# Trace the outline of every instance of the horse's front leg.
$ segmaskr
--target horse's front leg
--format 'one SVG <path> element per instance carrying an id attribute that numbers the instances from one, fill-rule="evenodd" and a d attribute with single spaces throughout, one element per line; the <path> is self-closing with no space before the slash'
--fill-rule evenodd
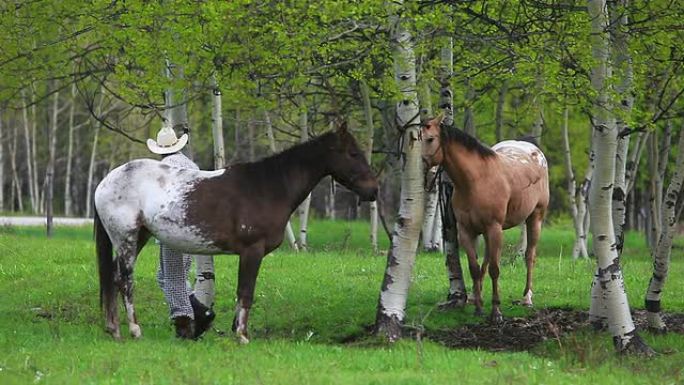
<path id="1" fill-rule="evenodd" d="M 458 227 L 458 237 L 460 245 L 462 246 L 468 258 L 470 274 L 473 282 L 473 302 L 475 306 L 475 315 L 482 315 L 482 277 L 484 274 L 484 270 L 480 268 L 480 266 L 477 260 L 476 245 L 477 236 L 466 229 L 459 224 Z"/>
<path id="2" fill-rule="evenodd" d="M 240 260 L 238 277 L 237 298 L 238 300 L 232 329 L 236 333 L 240 343 L 244 344 L 249 343 L 248 329 L 248 321 L 250 309 L 252 305 L 256 281 L 258 274 L 261 262 L 264 256 L 263 247 L 256 247 L 256 246 L 240 252 Z"/>
<path id="3" fill-rule="evenodd" d="M 486 250 L 486 255 L 485 260 L 489 260 L 489 272 L 492 282 L 492 304 L 491 321 L 494 323 L 499 323 L 503 321 L 502 314 L 500 308 L 500 300 L 498 284 L 500 255 L 501 253 L 503 237 L 503 231 L 501 225 L 497 224 L 490 227 L 485 234 Z"/>

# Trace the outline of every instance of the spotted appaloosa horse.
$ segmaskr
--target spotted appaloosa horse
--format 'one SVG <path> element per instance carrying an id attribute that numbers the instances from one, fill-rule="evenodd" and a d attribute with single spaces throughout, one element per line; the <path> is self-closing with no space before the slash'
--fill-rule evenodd
<path id="1" fill-rule="evenodd" d="M 482 282 L 488 268 L 492 282 L 492 321 L 500 322 L 502 318 L 498 285 L 499 266 L 504 230 L 525 222 L 527 229 L 527 248 L 525 253 L 527 269 L 527 280 L 523 295 L 522 305 L 532 306 L 532 274 L 536 256 L 536 249 L 543 221 L 549 202 L 548 167 L 546 158 L 536 145 L 527 141 L 509 140 L 498 143 L 491 148 L 480 143 L 477 139 L 454 127 L 442 127 L 442 118 L 436 118 L 429 121 L 422 129 L 422 157 L 429 166 L 442 165 L 453 182 L 452 206 L 457 222 L 459 242 L 467 254 L 473 285 L 474 302 L 477 314 L 482 314 Z M 477 262 L 476 239 L 479 234 L 485 235 L 485 254 L 481 267 Z"/>
<path id="2" fill-rule="evenodd" d="M 116 291 L 121 292 L 126 309 L 130 334 L 137 339 L 141 334 L 133 306 L 133 270 L 137 255 L 151 235 L 178 251 L 195 254 L 239 254 L 239 269 L 237 291 L 238 302 L 232 328 L 242 343 L 248 342 L 247 324 L 259 268 L 263 257 L 281 244 L 286 224 L 291 214 L 324 176 L 330 175 L 343 185 L 357 193 L 364 200 L 375 200 L 378 188 L 377 181 L 356 141 L 343 124 L 339 129 L 260 161 L 233 165 L 217 171 L 199 171 L 177 168 L 149 159 L 134 160 L 115 169 L 104 178 L 95 191 L 95 229 L 100 279 L 100 296 L 106 319 L 106 329 L 116 339 L 120 338 Z"/>

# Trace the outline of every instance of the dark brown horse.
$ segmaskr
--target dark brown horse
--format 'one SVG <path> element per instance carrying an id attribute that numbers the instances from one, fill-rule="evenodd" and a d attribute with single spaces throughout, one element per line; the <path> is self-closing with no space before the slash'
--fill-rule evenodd
<path id="1" fill-rule="evenodd" d="M 120 338 L 116 295 L 119 290 L 124 300 L 131 335 L 137 338 L 142 334 L 135 315 L 133 301 L 133 270 L 137 255 L 151 235 L 178 251 L 196 254 L 239 254 L 239 269 L 237 291 L 238 302 L 233 327 L 241 342 L 248 342 L 247 324 L 259 268 L 263 257 L 281 244 L 286 224 L 291 214 L 323 177 L 330 175 L 343 185 L 354 191 L 364 200 L 375 200 L 378 187 L 377 181 L 356 141 L 343 124 L 339 129 L 260 161 L 233 165 L 217 171 L 197 171 L 172 167 L 150 159 L 134 160 L 115 169 L 106 176 L 97 188 L 95 195 L 95 227 L 100 279 L 100 296 L 106 319 L 106 328 L 116 339 Z"/>
<path id="2" fill-rule="evenodd" d="M 502 318 L 498 285 L 499 265 L 504 230 L 525 222 L 527 229 L 527 248 L 525 253 L 527 269 L 527 280 L 523 295 L 522 305 L 532 306 L 532 274 L 536 256 L 536 248 L 545 214 L 549 203 L 548 168 L 546 158 L 538 147 L 530 142 L 513 140 L 501 142 L 490 148 L 481 144 L 477 139 L 454 127 L 441 126 L 441 117 L 428 122 L 422 129 L 422 153 L 424 161 L 431 166 L 441 164 L 453 182 L 452 206 L 457 222 L 459 242 L 468 256 L 469 268 L 473 282 L 474 302 L 477 314 L 482 314 L 482 282 L 488 268 L 492 282 L 492 310 L 491 317 L 494 322 L 500 322 Z M 481 267 L 477 262 L 476 237 L 483 234 L 485 241 L 485 254 Z"/>

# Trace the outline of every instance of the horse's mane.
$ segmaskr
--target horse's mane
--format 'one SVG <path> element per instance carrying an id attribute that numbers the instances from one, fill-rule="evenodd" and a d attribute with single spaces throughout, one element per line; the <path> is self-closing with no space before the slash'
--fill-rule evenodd
<path id="1" fill-rule="evenodd" d="M 476 138 L 453 125 L 446 126 L 445 124 L 440 127 L 441 140 L 446 143 L 450 141 L 455 141 L 463 145 L 467 149 L 478 153 L 483 158 L 495 156 L 495 151 L 483 144 Z"/>
<path id="2" fill-rule="evenodd" d="M 320 143 L 334 135 L 334 131 L 330 131 L 311 139 L 305 142 L 296 144 L 288 148 L 276 153 L 253 162 L 239 162 L 243 164 L 260 165 L 266 165 L 274 163 L 277 163 L 289 160 L 293 158 L 301 156 L 301 154 L 308 153 L 320 147 Z"/>

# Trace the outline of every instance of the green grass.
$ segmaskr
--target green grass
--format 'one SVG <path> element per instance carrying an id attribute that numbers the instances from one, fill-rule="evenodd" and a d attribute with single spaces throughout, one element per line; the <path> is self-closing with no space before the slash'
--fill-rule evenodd
<path id="1" fill-rule="evenodd" d="M 156 286 L 157 251 L 152 243 L 145 248 L 136 267 L 136 305 L 144 337 L 137 342 L 126 336 L 122 342 L 113 341 L 105 334 L 98 304 L 98 288 L 91 231 L 87 228 L 57 228 L 55 239 L 45 240 L 41 228 L 0 228 L 0 384 L 57 383 L 110 384 L 275 384 L 323 383 L 378 384 L 456 383 L 463 384 L 579 384 L 600 382 L 604 384 L 683 383 L 684 335 L 657 336 L 641 333 L 648 343 L 662 354 L 652 359 L 616 356 L 608 334 L 582 331 L 555 342 L 548 342 L 529 352 L 511 353 L 448 349 L 434 342 L 407 339 L 391 346 L 373 339 L 344 343 L 351 336 L 361 335 L 374 320 L 377 299 L 385 264 L 385 255 L 373 255 L 367 246 L 367 223 L 314 221 L 310 230 L 311 252 L 294 254 L 284 246 L 264 260 L 257 286 L 256 301 L 250 320 L 252 343 L 241 347 L 232 337 L 209 333 L 200 343 L 175 340 L 161 291 Z M 588 309 L 593 262 L 570 260 L 573 233 L 567 227 L 546 228 L 542 236 L 536 274 L 535 299 L 537 308 L 556 306 Z M 420 254 L 417 258 L 406 323 L 432 330 L 483 321 L 472 316 L 472 309 L 439 312 L 434 305 L 445 298 L 447 283 L 443 258 L 434 254 Z M 623 261 L 630 304 L 640 309 L 650 273 L 649 255 L 639 234 L 629 234 Z M 511 252 L 517 237 L 514 230 L 507 234 L 501 284 L 504 316 L 520 316 L 531 312 L 509 304 L 523 293 L 525 269 L 521 261 L 512 261 Z M 235 294 L 237 259 L 234 255 L 217 257 L 217 327 L 229 332 Z M 673 263 L 663 302 L 668 311 L 684 312 L 683 281 L 684 263 L 680 241 L 673 253 Z M 485 296 L 488 302 L 490 285 L 487 280 Z"/>

